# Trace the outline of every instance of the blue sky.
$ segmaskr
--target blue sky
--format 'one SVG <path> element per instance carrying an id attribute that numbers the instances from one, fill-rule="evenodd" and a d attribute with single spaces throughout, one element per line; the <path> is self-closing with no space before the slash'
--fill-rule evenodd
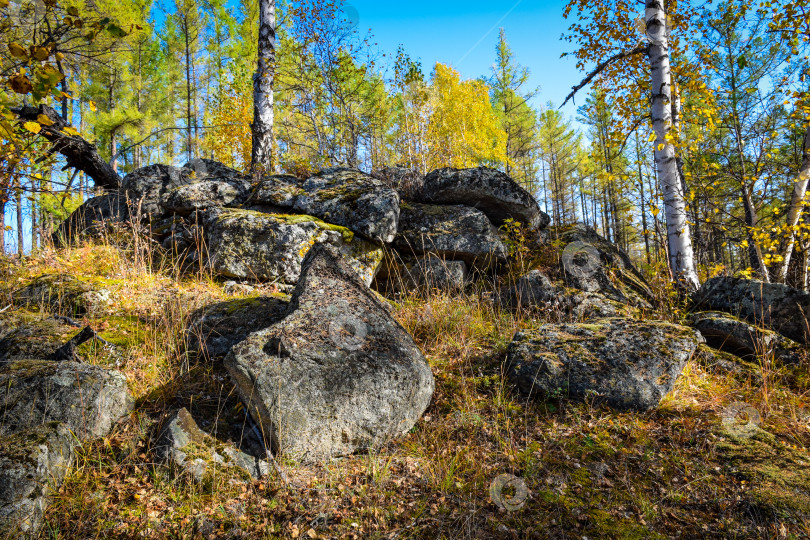
<path id="1" fill-rule="evenodd" d="M 347 0 L 347 14 L 356 9 L 359 30 L 370 29 L 382 52 L 392 55 L 401 43 L 410 56 L 421 60 L 425 72 L 429 73 L 436 62 L 448 63 L 468 79 L 491 75 L 491 67 L 495 60 L 495 48 L 500 27 L 505 29 L 507 40 L 518 62 L 530 70 L 531 78 L 528 87 L 540 87 L 540 92 L 534 102 L 534 107 L 552 100 L 558 107 L 572 87 L 583 77 L 576 69 L 573 57 L 560 58 L 561 53 L 571 50 L 569 44 L 561 41 L 560 37 L 570 23 L 561 16 L 565 3 L 561 1 L 511 0 L 506 2 L 474 0 L 443 0 L 439 1 L 415 0 L 395 4 L 371 0 Z M 569 105 L 563 110 L 572 120 L 576 114 L 576 107 Z M 576 101 L 584 100 L 584 95 Z"/>

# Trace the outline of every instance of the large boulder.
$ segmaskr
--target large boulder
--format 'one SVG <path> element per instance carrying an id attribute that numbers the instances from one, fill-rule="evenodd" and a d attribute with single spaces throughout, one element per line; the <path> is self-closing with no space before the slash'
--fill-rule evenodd
<path id="1" fill-rule="evenodd" d="M 163 213 L 162 202 L 171 190 L 190 183 L 195 180 L 191 169 L 161 164 L 155 164 L 133 170 L 122 179 L 122 194 L 130 203 L 133 210 L 137 210 L 140 216 L 145 216 L 157 217 Z"/>
<path id="2" fill-rule="evenodd" d="M 485 268 L 506 260 L 507 250 L 500 238 L 498 230 L 480 210 L 465 206 L 444 206 L 413 203 L 402 203 L 398 231 L 393 244 L 402 253 L 415 255 L 434 254 L 445 260 L 459 260 L 478 268 Z"/>
<path id="3" fill-rule="evenodd" d="M 283 318 L 289 306 L 289 300 L 283 295 L 276 296 L 241 298 L 220 302 L 200 308 L 191 315 L 189 327 L 187 331 L 187 350 L 192 353 L 207 360 L 222 360 L 236 344 L 242 341 L 250 334 L 274 324 Z"/>
<path id="4" fill-rule="evenodd" d="M 232 209 L 209 209 L 204 218 L 208 264 L 217 273 L 224 276 L 245 279 L 276 281 L 286 284 L 295 284 L 301 271 L 301 264 L 306 254 L 312 246 L 318 243 L 328 243 L 336 246 L 366 283 L 370 284 L 383 257 L 382 248 L 356 236 L 346 228 L 330 224 L 312 216 L 302 215 L 270 214 L 248 210 Z"/>
<path id="5" fill-rule="evenodd" d="M 729 313 L 753 324 L 769 328 L 797 342 L 804 344 L 810 343 L 810 324 L 807 319 L 810 314 L 810 294 L 792 288 L 784 284 L 768 283 L 752 280 L 722 276 L 708 279 L 694 296 L 695 309 L 721 311 Z"/>
<path id="6" fill-rule="evenodd" d="M 410 430 L 429 404 L 434 388 L 433 375 L 423 355 L 406 330 L 393 319 L 382 302 L 347 264 L 333 246 L 318 243 L 307 254 L 299 281 L 293 293 L 289 313 L 282 321 L 253 334 L 234 348 L 224 361 L 243 401 L 277 450 L 306 461 L 315 461 L 379 446 Z"/>
<path id="7" fill-rule="evenodd" d="M 124 195 L 114 192 L 92 197 L 83 202 L 69 217 L 62 222 L 52 236 L 54 243 L 58 246 L 73 244 L 82 237 L 98 237 L 120 225 L 126 223 L 130 220 L 130 205 Z"/>
<path id="8" fill-rule="evenodd" d="M 579 224 L 559 231 L 559 239 L 564 246 L 561 259 L 562 270 L 566 281 L 569 286 L 588 292 L 595 292 L 615 301 L 649 309 L 655 301 L 654 294 L 645 279 L 635 267 L 625 252 L 587 226 Z"/>
<path id="9" fill-rule="evenodd" d="M 703 339 L 694 329 L 663 322 L 646 322 L 622 318 L 598 319 L 588 324 L 549 324 L 517 332 L 509 346 L 507 359 L 510 379 L 526 394 L 543 398 L 565 397 L 582 401 L 591 396 L 616 408 L 643 410 L 654 408 L 673 387 L 683 368 Z"/>
<path id="10" fill-rule="evenodd" d="M 241 477 L 245 480 L 257 479 L 269 473 L 270 468 L 266 459 L 258 459 L 243 452 L 230 444 L 223 443 L 201 430 L 187 409 L 183 408 L 172 413 L 164 424 L 155 446 L 159 457 L 173 465 L 199 483 L 203 483 L 217 473 L 232 476 Z"/>
<path id="11" fill-rule="evenodd" d="M 202 180 L 179 186 L 169 191 L 161 202 L 164 213 L 176 213 L 182 215 L 187 215 L 207 208 L 240 204 L 246 198 L 249 186 L 214 180 Z"/>
<path id="12" fill-rule="evenodd" d="M 417 290 L 438 290 L 452 292 L 462 291 L 468 283 L 469 269 L 467 264 L 463 261 L 446 260 L 433 253 L 418 257 L 402 255 L 394 250 L 388 250 L 378 273 L 375 277 L 374 287 L 382 292 L 389 293 Z"/>
<path id="13" fill-rule="evenodd" d="M 782 364 L 798 364 L 806 355 L 805 348 L 793 341 L 773 331 L 757 327 L 724 312 L 698 312 L 690 315 L 690 324 L 699 331 L 711 347 L 747 359 L 754 359 L 758 357 L 771 356 Z"/>
<path id="14" fill-rule="evenodd" d="M 600 318 L 628 316 L 634 315 L 637 310 L 630 306 L 607 297 L 597 292 L 584 292 L 578 289 L 568 288 L 555 284 L 540 270 L 535 269 L 520 277 L 512 283 L 504 285 L 497 291 L 496 299 L 501 308 L 554 315 L 559 320 L 575 320 L 579 321 Z"/>
<path id="15" fill-rule="evenodd" d="M 480 210 L 497 226 L 503 225 L 508 218 L 532 228 L 544 228 L 550 223 L 550 217 L 540 210 L 537 202 L 532 195 L 505 173 L 486 167 L 479 167 L 470 169 L 443 168 L 432 171 L 424 179 L 421 196 L 424 202 L 443 204 L 462 204 L 472 206 Z"/>
<path id="16" fill-rule="evenodd" d="M 314 216 L 348 229 L 378 243 L 387 243 L 392 241 L 396 233 L 400 210 L 400 199 L 398 193 L 375 178 L 355 169 L 333 168 L 321 172 L 302 182 L 288 175 L 276 175 L 264 177 L 251 198 L 251 203 L 292 209 L 296 212 Z"/>
<path id="17" fill-rule="evenodd" d="M 50 422 L 25 429 L 11 435 L 0 436 L 0 534 L 5 538 L 37 537 L 51 493 L 60 486 L 72 463 L 77 442 L 74 436 L 64 424 L 57 422 Z"/>
<path id="18" fill-rule="evenodd" d="M 0 368 L 0 418 L 4 419 L 0 425 L 0 435 L 9 435 L 28 428 L 52 422 L 61 422 L 82 441 L 106 436 L 115 422 L 131 411 L 134 403 L 123 374 L 103 367 L 74 362 L 58 362 L 40 359 L 14 361 Z"/>
<path id="19" fill-rule="evenodd" d="M 64 323 L 54 318 L 38 317 L 31 317 L 13 325 L 13 328 L 8 330 L 0 341 L 0 366 L 19 360 L 25 360 L 35 358 L 48 359 L 79 330 L 75 327 Z"/>

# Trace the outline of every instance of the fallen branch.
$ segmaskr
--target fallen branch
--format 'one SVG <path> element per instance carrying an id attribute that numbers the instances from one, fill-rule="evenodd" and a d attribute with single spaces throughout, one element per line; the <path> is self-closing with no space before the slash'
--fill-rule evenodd
<path id="1" fill-rule="evenodd" d="M 84 172 L 95 181 L 95 186 L 110 190 L 117 190 L 121 184 L 121 178 L 108 162 L 101 158 L 96 147 L 78 135 L 69 135 L 63 131 L 70 126 L 55 110 L 45 104 L 38 107 L 27 106 L 11 109 L 22 121 L 38 122 L 41 126 L 40 135 L 52 143 L 51 152 L 58 152 L 65 157 L 68 165 Z M 45 125 L 37 120 L 40 116 L 44 116 L 50 121 L 52 125 Z"/>
<path id="2" fill-rule="evenodd" d="M 644 43 L 645 44 L 640 44 L 631 50 L 618 53 L 612 56 L 603 62 L 596 66 L 596 68 L 583 79 L 578 85 L 574 86 L 560 107 L 561 108 L 570 100 L 572 99 L 577 92 L 589 83 L 597 75 L 613 62 L 620 60 L 624 58 L 647 52 L 648 48 L 648 44 Z"/>

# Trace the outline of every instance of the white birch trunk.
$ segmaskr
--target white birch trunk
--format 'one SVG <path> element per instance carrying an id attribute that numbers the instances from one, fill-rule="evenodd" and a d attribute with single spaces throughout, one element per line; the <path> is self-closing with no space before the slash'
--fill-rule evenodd
<path id="1" fill-rule="evenodd" d="M 797 179 L 794 185 L 786 224 L 789 235 L 782 262 L 778 274 L 778 278 L 783 284 L 786 280 L 790 261 L 795 245 L 795 239 L 794 228 L 799 222 L 803 209 L 803 202 L 807 191 L 808 183 L 810 180 L 810 126 L 808 126 L 805 135 L 803 147 L 803 158 L 801 168 Z"/>
<path id="2" fill-rule="evenodd" d="M 675 278 L 681 286 L 690 291 L 695 290 L 699 287 L 699 280 L 695 268 L 690 228 L 687 218 L 685 196 L 677 167 L 676 150 L 669 139 L 672 128 L 671 79 L 668 39 L 666 28 L 666 14 L 662 0 L 646 0 L 645 18 L 649 43 L 648 55 L 650 62 L 652 80 L 651 113 L 656 138 L 654 152 L 655 161 L 664 202 L 667 228 L 667 238 L 670 265 Z"/>
<path id="3" fill-rule="evenodd" d="M 258 42 L 258 58 L 257 69 L 253 79 L 254 118 L 252 125 L 252 142 L 251 169 L 255 174 L 271 170 L 273 166 L 272 152 L 273 148 L 273 89 L 275 69 L 275 31 L 276 27 L 275 14 L 275 0 L 259 0 L 259 12 L 260 24 Z"/>

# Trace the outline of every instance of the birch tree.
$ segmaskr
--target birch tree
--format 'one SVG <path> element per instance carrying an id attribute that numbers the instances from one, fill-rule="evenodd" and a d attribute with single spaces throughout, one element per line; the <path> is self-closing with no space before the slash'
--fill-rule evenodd
<path id="1" fill-rule="evenodd" d="M 258 56 L 257 69 L 253 79 L 253 90 L 254 114 L 252 126 L 252 138 L 251 169 L 255 174 L 272 168 L 273 160 L 272 152 L 273 148 L 273 89 L 275 70 L 275 51 L 276 35 L 275 0 L 259 0 L 259 19 Z"/>
<path id="2" fill-rule="evenodd" d="M 563 105 L 580 90 L 600 75 L 607 79 L 614 90 L 619 108 L 624 111 L 625 121 L 618 124 L 629 132 L 641 122 L 638 112 L 647 103 L 654 134 L 654 154 L 667 224 L 667 242 L 669 250 L 669 263 L 674 279 L 683 290 L 691 291 L 700 286 L 695 264 L 684 187 L 678 170 L 672 112 L 672 69 L 670 63 L 671 44 L 668 28 L 686 27 L 690 14 L 686 8 L 672 20 L 673 13 L 668 13 L 663 0 L 645 0 L 645 10 L 642 18 L 634 20 L 632 14 L 636 5 L 626 0 L 593 3 L 587 0 L 571 0 L 564 11 L 567 18 L 574 8 L 580 22 L 572 25 L 568 41 L 577 43 L 579 47 L 575 54 L 579 60 L 578 65 L 583 68 L 586 62 L 598 62 L 597 66 L 572 90 Z M 638 91 L 638 82 L 646 71 L 651 83 L 647 96 Z M 642 65 L 640 58 L 647 56 L 647 65 Z M 639 40 L 638 31 L 643 30 L 643 37 Z"/>

